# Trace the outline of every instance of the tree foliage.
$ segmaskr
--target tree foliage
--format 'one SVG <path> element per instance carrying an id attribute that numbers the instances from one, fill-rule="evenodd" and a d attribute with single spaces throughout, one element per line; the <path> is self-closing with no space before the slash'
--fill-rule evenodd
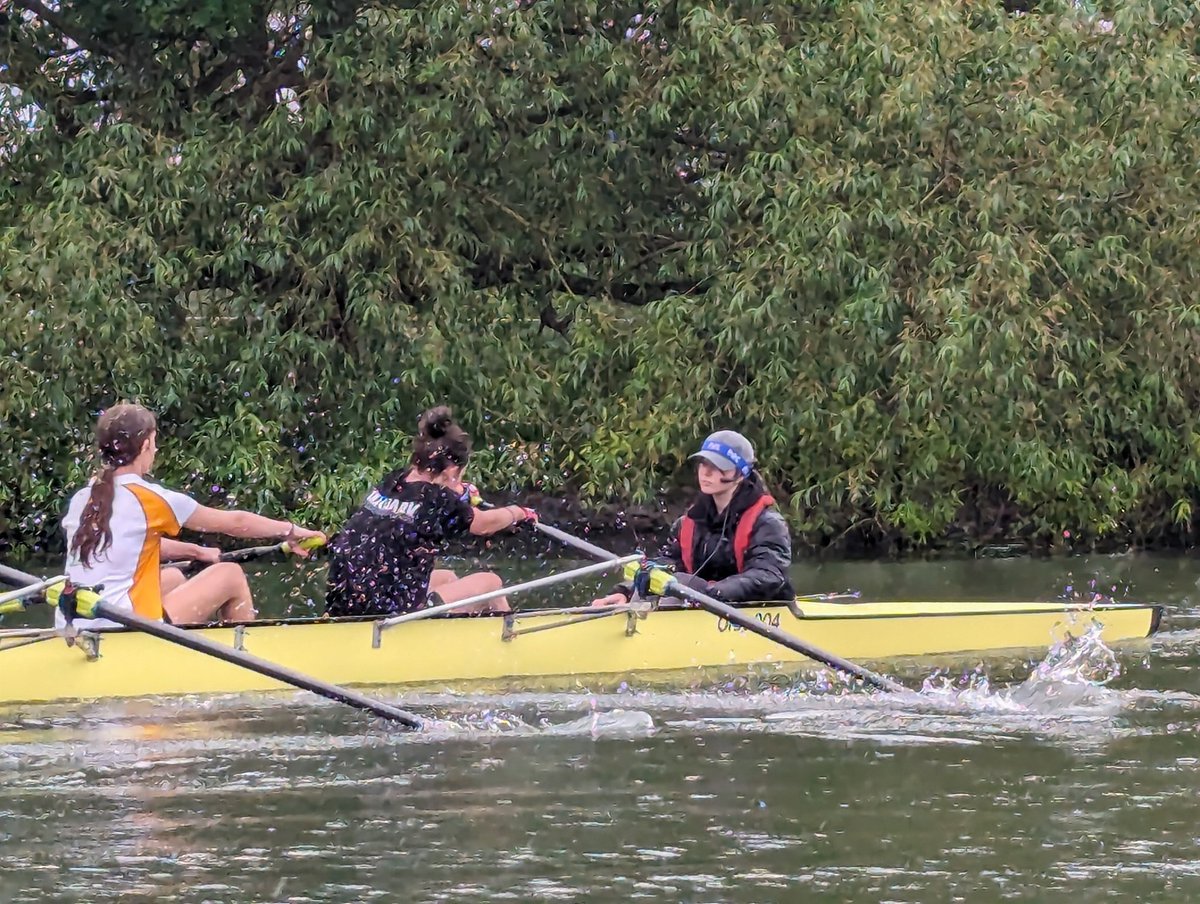
<path id="1" fill-rule="evenodd" d="M 0 534 L 30 540 L 56 523 L 66 490 L 85 478 L 93 416 L 120 396 L 149 402 L 163 421 L 161 478 L 242 505 L 299 508 L 333 527 L 371 478 L 402 457 L 418 411 L 434 401 L 451 403 L 478 438 L 480 483 L 644 502 L 676 481 L 696 440 L 714 427 L 737 426 L 750 435 L 799 535 L 817 545 L 876 538 L 921 544 L 945 538 L 1124 536 L 1160 541 L 1190 537 L 1200 457 L 1197 274 L 1200 135 L 1196 8 L 1182 0 L 1153 0 L 1101 16 L 1062 2 L 1014 13 L 998 2 L 666 0 L 656 5 L 538 0 L 497 5 L 335 0 L 294 5 L 256 0 L 0 0 L 0 456 Z"/>

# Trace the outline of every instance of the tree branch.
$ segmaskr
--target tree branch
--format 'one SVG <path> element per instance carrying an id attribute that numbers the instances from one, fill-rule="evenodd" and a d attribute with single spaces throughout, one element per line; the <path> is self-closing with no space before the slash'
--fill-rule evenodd
<path id="1" fill-rule="evenodd" d="M 0 84 L 8 84 L 18 89 L 34 104 L 53 117 L 57 128 L 64 135 L 75 135 L 80 127 L 73 114 L 76 108 L 96 102 L 100 97 L 94 88 L 78 89 L 68 89 L 45 75 L 45 62 L 55 54 L 44 56 L 33 50 L 29 43 L 13 39 L 5 61 L 6 69 L 0 77 Z M 0 25 L 7 24 L 0 20 Z"/>
<path id="2" fill-rule="evenodd" d="M 112 57 L 116 56 L 112 48 L 108 47 L 93 35 L 88 35 L 62 17 L 59 13 L 47 7 L 38 0 L 13 0 L 17 6 L 35 15 L 45 23 L 73 42 L 81 48 L 95 54 Z"/>

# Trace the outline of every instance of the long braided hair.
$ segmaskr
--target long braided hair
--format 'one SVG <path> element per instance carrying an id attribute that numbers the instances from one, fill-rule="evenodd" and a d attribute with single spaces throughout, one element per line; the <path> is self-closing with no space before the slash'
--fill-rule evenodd
<path id="1" fill-rule="evenodd" d="M 150 411 L 138 404 L 122 403 L 106 410 L 99 419 L 96 428 L 96 438 L 101 466 L 91 485 L 89 498 L 72 541 L 71 550 L 85 566 L 89 566 L 94 558 L 108 548 L 112 541 L 111 520 L 115 487 L 115 470 L 133 462 L 139 455 L 146 441 L 156 430 L 156 419 Z"/>

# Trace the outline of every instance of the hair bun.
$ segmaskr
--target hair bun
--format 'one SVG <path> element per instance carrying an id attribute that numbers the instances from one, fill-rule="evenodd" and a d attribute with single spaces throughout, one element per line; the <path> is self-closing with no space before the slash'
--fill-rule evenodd
<path id="1" fill-rule="evenodd" d="M 446 406 L 438 406 L 427 411 L 421 415 L 418 424 L 418 430 L 424 436 L 430 439 L 439 439 L 447 435 L 448 430 L 455 422 L 450 408 Z"/>

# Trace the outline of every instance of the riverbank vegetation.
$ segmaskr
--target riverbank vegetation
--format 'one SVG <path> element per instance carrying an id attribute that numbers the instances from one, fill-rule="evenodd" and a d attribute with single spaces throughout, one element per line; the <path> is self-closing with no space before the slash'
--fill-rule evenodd
<path id="1" fill-rule="evenodd" d="M 1191 541 L 1199 464 L 1200 77 L 1196 8 L 1182 0 L 1160 0 L 1096 13 L 1061 1 L 1016 10 L 997 2 L 733 2 L 433 4 L 355 0 L 294 4 L 215 0 L 2 0 L 0 33 L 0 543 L 42 543 L 53 536 L 67 490 L 87 476 L 91 425 L 99 409 L 123 396 L 151 404 L 162 420 L 160 478 L 207 498 L 267 510 L 296 510 L 333 528 L 382 470 L 404 458 L 417 413 L 432 402 L 451 403 L 480 445 L 475 474 L 482 487 L 655 512 L 684 498 L 688 453 L 710 429 L 735 425 L 750 435 L 800 542 L 814 548 L 943 544 Z"/>

